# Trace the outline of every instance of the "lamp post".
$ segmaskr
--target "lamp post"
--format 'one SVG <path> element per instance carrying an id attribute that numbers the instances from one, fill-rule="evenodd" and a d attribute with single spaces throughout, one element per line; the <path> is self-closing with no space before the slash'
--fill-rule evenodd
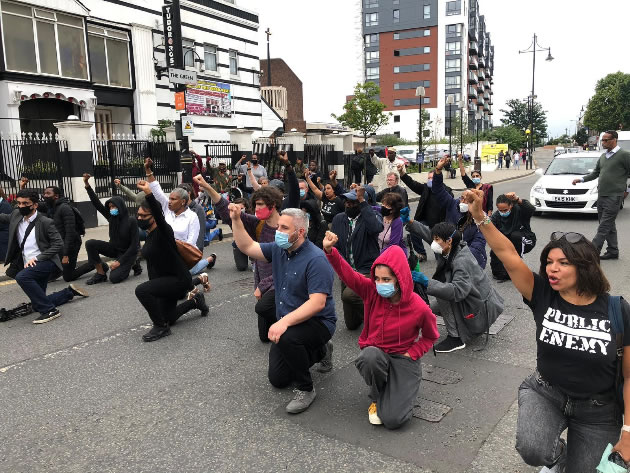
<path id="1" fill-rule="evenodd" d="M 271 78 L 271 73 L 270 52 L 270 37 L 272 33 L 271 32 L 269 28 L 264 32 L 267 36 L 267 85 L 270 86 L 272 85 Z"/>
<path id="2" fill-rule="evenodd" d="M 452 156 L 452 106 L 454 102 L 454 97 L 451 93 L 447 97 L 446 102 L 449 106 L 449 156 Z"/>
<path id="3" fill-rule="evenodd" d="M 474 170 L 480 172 L 481 170 L 481 161 L 479 155 L 479 122 L 481 119 L 481 113 L 477 112 L 476 111 L 475 117 L 476 139 L 476 151 L 474 165 Z"/>
<path id="4" fill-rule="evenodd" d="M 460 155 L 461 153 L 463 158 L 463 144 L 464 146 L 463 139 L 463 114 L 465 105 L 465 101 L 461 101 L 460 104 Z"/>
<path id="5" fill-rule="evenodd" d="M 519 50 L 519 54 L 529 53 L 533 54 L 532 83 L 531 100 L 531 106 L 529 112 L 530 115 L 529 120 L 529 127 L 530 131 L 529 138 L 529 156 L 533 157 L 533 149 L 534 145 L 533 140 L 534 122 L 534 101 L 536 97 L 535 94 L 535 74 L 536 52 L 548 51 L 548 55 L 546 61 L 551 61 L 554 59 L 551 55 L 550 51 L 550 47 L 544 48 L 537 43 L 537 34 L 534 34 L 532 43 L 526 50 Z"/>
<path id="6" fill-rule="evenodd" d="M 419 97 L 419 121 L 418 144 L 418 153 L 424 158 L 422 146 L 423 137 L 422 134 L 423 130 L 422 121 L 422 110 L 423 98 L 425 95 L 425 88 L 421 86 L 416 88 L 416 96 Z M 422 167 L 422 163 L 420 163 L 420 167 Z"/>

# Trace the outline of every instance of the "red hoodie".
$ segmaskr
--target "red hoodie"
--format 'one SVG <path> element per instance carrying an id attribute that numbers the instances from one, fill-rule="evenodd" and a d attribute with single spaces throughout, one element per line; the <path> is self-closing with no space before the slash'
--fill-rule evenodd
<path id="1" fill-rule="evenodd" d="M 364 327 L 358 341 L 360 348 L 374 346 L 389 354 L 403 354 L 407 352 L 415 361 L 428 351 L 439 337 L 435 316 L 420 296 L 413 292 L 413 282 L 405 254 L 398 245 L 387 249 L 373 262 L 370 279 L 354 271 L 334 247 L 327 257 L 340 279 L 364 301 Z M 379 264 L 388 266 L 397 278 L 401 291 L 401 301 L 393 306 L 388 299 L 378 295 L 374 279 L 374 267 Z M 421 330 L 421 337 L 416 340 Z"/>

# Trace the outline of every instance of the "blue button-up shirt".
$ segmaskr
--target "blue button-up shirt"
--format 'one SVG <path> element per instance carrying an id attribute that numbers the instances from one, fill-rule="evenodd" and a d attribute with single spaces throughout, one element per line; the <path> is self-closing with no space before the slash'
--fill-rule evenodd
<path id="1" fill-rule="evenodd" d="M 336 316 L 333 295 L 333 270 L 326 258 L 324 252 L 307 239 L 298 249 L 290 253 L 282 249 L 274 243 L 261 243 L 260 247 L 266 260 L 272 263 L 273 276 L 276 295 L 276 315 L 278 320 L 295 310 L 308 301 L 310 294 L 322 293 L 327 295 L 324 309 L 314 316 L 321 320 L 328 329 L 332 336 L 336 327 Z"/>

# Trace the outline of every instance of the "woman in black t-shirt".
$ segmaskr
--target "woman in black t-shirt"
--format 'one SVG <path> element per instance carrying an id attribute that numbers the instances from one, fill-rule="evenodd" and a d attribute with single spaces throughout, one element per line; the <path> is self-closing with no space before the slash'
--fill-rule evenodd
<path id="1" fill-rule="evenodd" d="M 599 264 L 599 253 L 592 243 L 579 233 L 554 232 L 542 253 L 539 273 L 535 274 L 525 264 L 508 238 L 501 233 L 482 210 L 483 192 L 479 190 L 465 191 L 463 198 L 469 203 L 469 209 L 492 250 L 504 265 L 513 283 L 533 312 L 536 328 L 537 352 L 537 370 L 520 385 L 516 447 L 525 462 L 533 466 L 557 466 L 557 471 L 576 473 L 594 472 L 608 443 L 612 443 L 626 461 L 630 460 L 630 427 L 622 426 L 622 413 L 617 404 L 615 389 L 617 358 L 616 334 L 612 329 L 608 314 L 610 286 Z M 622 310 L 624 326 L 623 347 L 624 385 L 630 388 L 630 306 L 622 299 Z M 630 413 L 630 395 L 625 395 L 624 411 Z M 568 429 L 567 442 L 559 438 L 564 429 Z"/>
<path id="2" fill-rule="evenodd" d="M 317 187 L 317 186 L 312 180 L 309 173 L 305 173 L 305 178 L 312 192 L 318 200 L 320 200 L 322 204 L 321 208 L 321 212 L 325 220 L 330 227 L 333 219 L 336 215 L 345 211 L 344 201 L 340 197 L 336 196 L 334 189 L 330 183 L 327 183 L 324 187 L 323 191 Z"/>

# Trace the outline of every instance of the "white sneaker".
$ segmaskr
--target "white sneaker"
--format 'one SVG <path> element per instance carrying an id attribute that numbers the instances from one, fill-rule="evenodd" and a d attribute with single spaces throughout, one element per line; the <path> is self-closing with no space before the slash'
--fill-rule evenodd
<path id="1" fill-rule="evenodd" d="M 368 415 L 370 424 L 375 425 L 381 425 L 383 424 L 377 413 L 377 406 L 375 402 L 372 402 L 368 409 Z"/>

